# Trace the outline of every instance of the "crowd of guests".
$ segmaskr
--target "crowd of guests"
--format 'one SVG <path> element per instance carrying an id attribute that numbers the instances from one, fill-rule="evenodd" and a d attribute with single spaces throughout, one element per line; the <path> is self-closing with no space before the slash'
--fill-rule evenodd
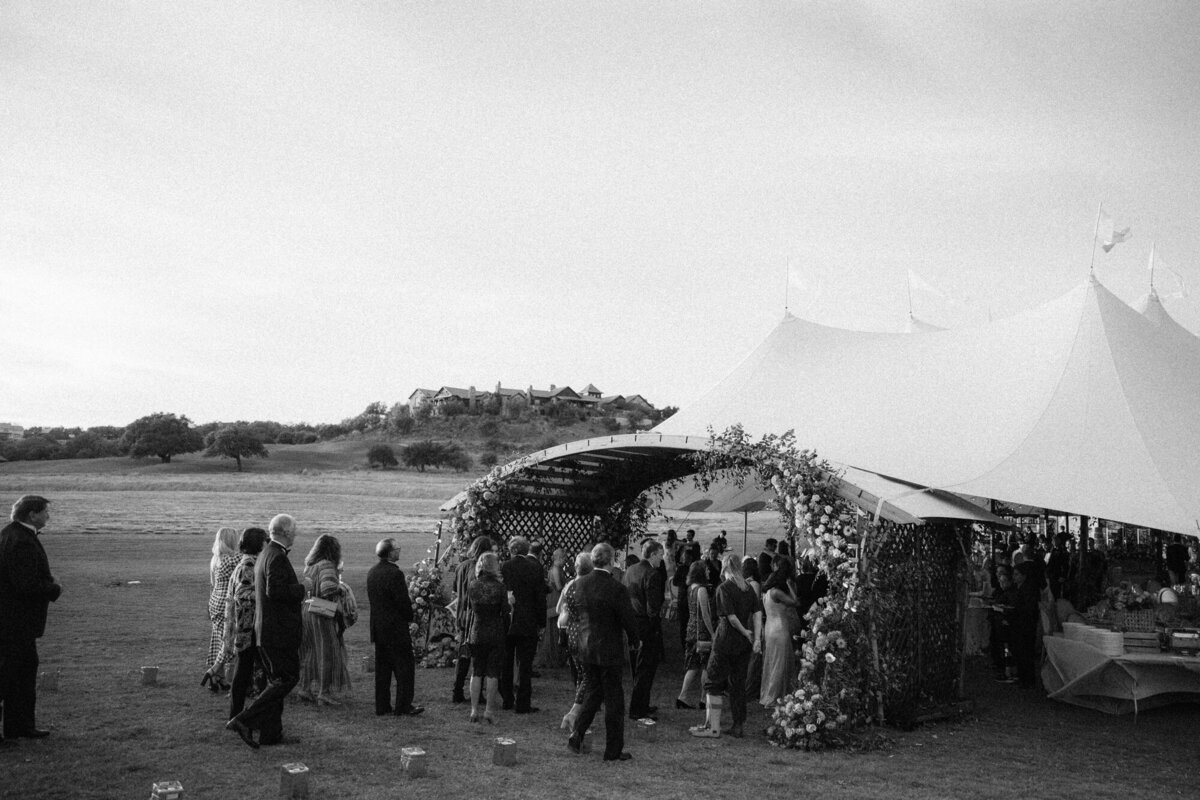
<path id="1" fill-rule="evenodd" d="M 453 572 L 455 614 L 462 644 L 451 695 L 454 703 L 471 703 L 470 722 L 494 722 L 499 710 L 533 714 L 532 683 L 538 666 L 568 665 L 575 685 L 575 697 L 560 722 L 572 751 L 580 751 L 583 737 L 603 705 L 606 732 L 603 758 L 623 761 L 625 720 L 657 720 L 658 706 L 653 702 L 655 677 L 664 657 L 664 627 L 676 622 L 684 656 L 685 676 L 674 703 L 677 709 L 704 709 L 704 719 L 689 730 L 697 738 L 744 735 L 748 697 L 768 708 L 793 689 L 796 677 L 795 642 L 805 613 L 827 587 L 808 561 L 800 570 L 786 543 L 768 539 L 762 553 L 745 559 L 730 552 L 724 530 L 703 551 L 690 529 L 682 539 L 670 530 L 634 544 L 624 560 L 604 541 L 575 555 L 567 581 L 567 553 L 560 549 L 552 553 L 550 569 L 544 570 L 526 538 L 516 536 L 507 542 L 508 559 L 500 561 L 498 544 L 486 536 L 477 537 L 463 552 Z M 622 676 L 628 667 L 632 682 L 627 705 Z M 721 726 L 728 706 L 729 728 Z"/>
<path id="2" fill-rule="evenodd" d="M 795 644 L 803 615 L 825 588 L 812 567 L 799 569 L 787 543 L 769 539 L 762 553 L 747 559 L 729 552 L 724 531 L 702 550 L 691 529 L 681 538 L 672 529 L 634 544 L 624 559 L 605 541 L 570 557 L 561 547 L 544 560 L 537 544 L 517 535 L 502 544 L 480 535 L 463 550 L 450 571 L 451 603 L 460 644 L 451 694 L 453 703 L 470 705 L 468 722 L 494 724 L 502 711 L 536 715 L 534 684 L 540 669 L 569 666 L 576 692 L 560 723 L 576 753 L 602 706 L 605 713 L 605 760 L 629 760 L 624 734 L 626 720 L 656 720 L 655 679 L 665 654 L 663 631 L 677 625 L 686 671 L 675 700 L 676 709 L 702 709 L 705 717 L 689 730 L 695 738 L 742 737 L 750 699 L 768 708 L 793 689 L 796 677 Z M 209 568 L 209 648 L 201 685 L 216 693 L 229 691 L 228 727 L 252 748 L 281 742 L 284 699 L 294 688 L 300 700 L 322 707 L 342 705 L 352 686 L 343 635 L 359 618 L 355 596 L 344 580 L 341 542 L 329 534 L 315 537 L 298 576 L 287 557 L 296 540 L 296 520 L 279 514 L 264 528 L 221 528 L 215 536 Z M 415 615 L 394 539 L 383 539 L 376 548 L 377 562 L 367 575 L 371 640 L 375 650 L 375 714 L 416 715 L 424 710 L 414 703 L 414 654 L 409 627 Z M 628 697 L 623 686 L 627 668 L 632 682 Z"/>

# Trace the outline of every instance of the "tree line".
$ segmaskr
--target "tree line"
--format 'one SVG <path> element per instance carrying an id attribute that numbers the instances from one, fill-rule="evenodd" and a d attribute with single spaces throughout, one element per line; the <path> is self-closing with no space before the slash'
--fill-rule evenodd
<path id="1" fill-rule="evenodd" d="M 404 401 L 389 406 L 382 402 L 372 402 L 361 412 L 338 423 L 308 424 L 285 424 L 272 421 L 213 422 L 196 425 L 185 415 L 157 411 L 123 426 L 27 428 L 22 438 L 0 440 L 0 458 L 11 461 L 91 458 L 126 456 L 134 458 L 155 457 L 168 464 L 175 455 L 203 451 L 206 456 L 234 459 L 240 472 L 243 458 L 269 457 L 268 444 L 308 444 L 342 438 L 354 434 L 409 435 L 427 425 L 433 412 L 427 403 L 412 412 Z M 632 430 L 644 412 L 618 404 L 602 409 L 584 409 L 556 401 L 532 410 L 522 396 L 503 399 L 493 397 L 471 409 L 458 400 L 445 403 L 438 409 L 440 417 L 453 418 L 466 414 L 516 422 L 538 416 L 560 426 L 595 417 L 607 431 Z M 428 467 L 449 467 L 460 471 L 471 469 L 471 457 L 456 444 L 424 440 L 400 449 L 399 457 L 391 448 L 391 464 L 380 450 L 378 458 L 367 457 L 372 466 L 392 467 L 400 464 L 423 471 Z M 649 420 L 655 423 L 671 415 L 677 409 L 670 407 L 652 413 Z M 495 435 L 495 422 L 485 421 L 480 430 L 487 435 Z M 495 464 L 494 452 L 488 460 Z"/>

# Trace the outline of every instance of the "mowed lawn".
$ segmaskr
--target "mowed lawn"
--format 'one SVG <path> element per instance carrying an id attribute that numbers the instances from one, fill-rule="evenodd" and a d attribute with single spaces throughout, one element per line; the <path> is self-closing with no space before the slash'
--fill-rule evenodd
<path id="1" fill-rule="evenodd" d="M 154 780 L 180 780 L 188 798 L 276 797 L 281 764 L 300 760 L 310 768 L 313 798 L 472 797 L 795 797 L 938 798 L 1194 796 L 1200 783 L 1200 706 L 1179 706 L 1142 713 L 1137 721 L 1055 703 L 1039 693 L 991 683 L 982 664 L 972 663 L 966 688 L 977 709 L 965 718 L 904 732 L 883 729 L 891 743 L 873 752 L 809 754 L 772 749 L 761 734 L 768 715 L 753 706 L 747 739 L 692 740 L 685 731 L 701 714 L 672 708 L 680 677 L 678 641 L 668 634 L 668 663 L 660 672 L 655 698 L 661 709 L 657 741 L 628 740 L 634 761 L 617 765 L 569 754 L 557 726 L 573 691 L 566 670 L 547 670 L 535 684 L 536 715 L 503 714 L 497 727 L 467 724 L 467 708 L 450 704 L 450 670 L 417 670 L 417 696 L 428 712 L 417 719 L 373 716 L 371 679 L 360 670 L 368 645 L 365 579 L 375 541 L 387 532 L 399 534 L 408 565 L 432 545 L 438 504 L 471 479 L 463 475 L 355 472 L 230 474 L 196 468 L 94 473 L 0 465 L 0 500 L 7 504 L 23 491 L 40 491 L 53 498 L 52 521 L 43 541 L 65 594 L 51 608 L 47 636 L 39 642 L 43 669 L 61 669 L 60 690 L 39 695 L 39 723 L 54 735 L 0 749 L 0 798 L 115 798 L 147 796 Z M 227 700 L 198 687 L 207 645 L 207 561 L 216 525 L 262 523 L 281 510 L 296 514 L 302 529 L 291 559 L 298 568 L 316 533 L 334 532 L 343 542 L 349 582 L 363 606 L 363 620 L 345 635 L 355 682 L 352 703 L 334 710 L 290 702 L 285 713 L 285 745 L 253 751 L 223 729 Z M 411 780 L 400 770 L 400 749 L 418 744 L 429 752 L 429 776 Z M 501 734 L 518 740 L 519 763 L 513 768 L 491 765 L 492 740 Z M 759 514 L 750 541 L 754 550 L 773 522 Z M 140 685 L 141 665 L 161 668 L 157 686 Z M 732 523 L 704 523 L 702 542 L 716 524 L 729 525 L 731 542 L 740 542 Z"/>

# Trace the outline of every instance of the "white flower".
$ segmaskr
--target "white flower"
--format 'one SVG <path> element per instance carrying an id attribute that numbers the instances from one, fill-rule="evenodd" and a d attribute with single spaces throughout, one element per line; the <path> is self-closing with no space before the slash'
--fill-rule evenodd
<path id="1" fill-rule="evenodd" d="M 805 729 L 808 734 L 815 734 L 818 730 L 816 724 L 809 723 Z"/>
<path id="2" fill-rule="evenodd" d="M 837 660 L 833 653 L 825 653 L 825 659 L 827 663 L 833 663 Z"/>
<path id="3" fill-rule="evenodd" d="M 832 506 L 827 504 L 824 508 L 825 513 L 828 514 L 832 514 L 834 510 Z"/>

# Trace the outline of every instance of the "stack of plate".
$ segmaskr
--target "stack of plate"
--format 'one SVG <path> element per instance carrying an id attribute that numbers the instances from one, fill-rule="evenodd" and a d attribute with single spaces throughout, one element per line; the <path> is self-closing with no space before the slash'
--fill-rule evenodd
<path id="1" fill-rule="evenodd" d="M 1094 646 L 1106 655 L 1112 657 L 1124 655 L 1124 637 L 1122 633 L 1117 631 L 1098 630 L 1095 637 Z"/>

